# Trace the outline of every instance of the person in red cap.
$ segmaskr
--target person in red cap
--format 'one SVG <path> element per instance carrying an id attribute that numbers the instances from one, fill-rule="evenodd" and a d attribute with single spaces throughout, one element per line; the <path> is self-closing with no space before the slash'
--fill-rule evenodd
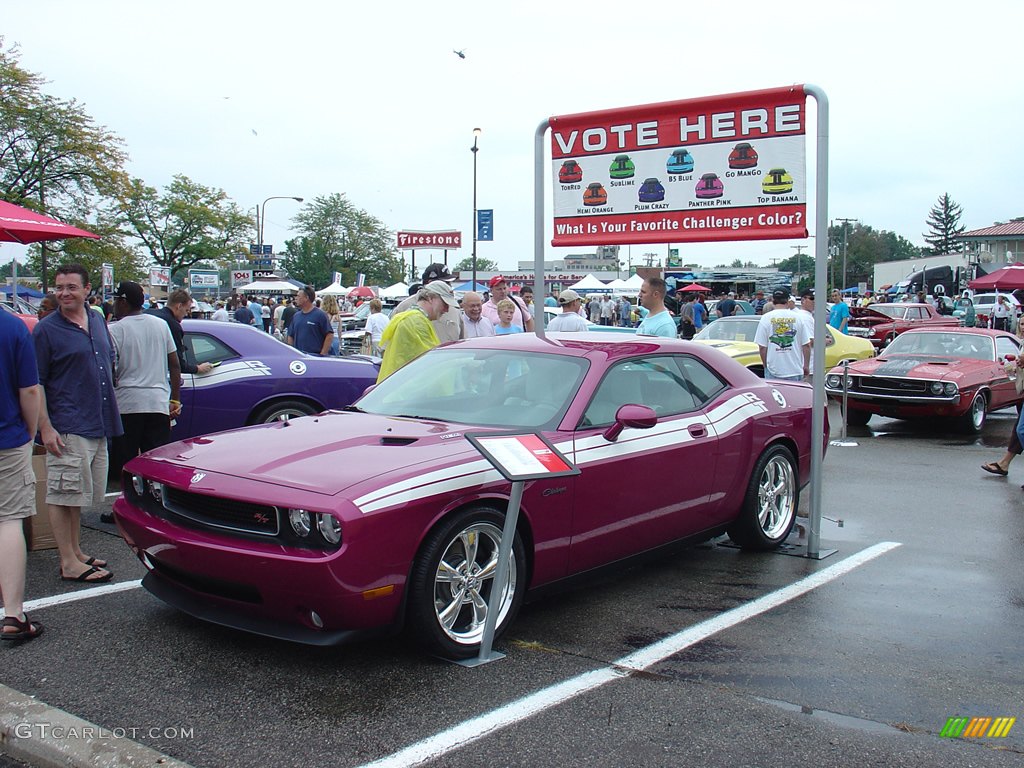
<path id="1" fill-rule="evenodd" d="M 488 318 L 496 328 L 500 323 L 500 319 L 497 306 L 498 302 L 508 298 L 512 301 L 516 308 L 511 321 L 511 325 L 518 325 L 523 328 L 525 332 L 534 332 L 533 319 L 525 303 L 520 299 L 514 296 L 509 292 L 507 283 L 504 277 L 497 275 L 490 279 L 488 284 L 490 292 L 490 298 L 483 306 L 483 315 Z"/>

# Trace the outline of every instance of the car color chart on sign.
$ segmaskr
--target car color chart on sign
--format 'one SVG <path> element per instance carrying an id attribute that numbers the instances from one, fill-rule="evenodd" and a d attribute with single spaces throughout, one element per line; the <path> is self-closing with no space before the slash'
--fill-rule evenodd
<path id="1" fill-rule="evenodd" d="M 555 246 L 794 238 L 806 237 L 806 172 L 805 149 L 806 98 L 801 86 L 774 89 L 555 117 L 549 121 L 551 127 Z"/>

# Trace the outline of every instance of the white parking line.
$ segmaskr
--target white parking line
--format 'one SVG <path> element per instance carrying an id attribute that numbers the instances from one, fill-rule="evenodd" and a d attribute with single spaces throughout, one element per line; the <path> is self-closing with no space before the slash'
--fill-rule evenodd
<path id="1" fill-rule="evenodd" d="M 582 674 L 558 684 L 544 689 L 423 740 L 389 756 L 367 764 L 362 768 L 406 768 L 427 762 L 501 729 L 517 723 L 543 711 L 610 682 L 628 676 L 631 672 L 645 669 L 717 633 L 770 610 L 807 593 L 844 575 L 901 545 L 895 542 L 882 542 L 806 577 L 790 585 L 700 623 L 627 656 L 607 667 Z"/>
<path id="2" fill-rule="evenodd" d="M 74 592 L 61 594 L 25 602 L 23 611 L 32 611 L 53 606 L 130 590 L 141 587 L 141 580 L 107 584 Z"/>

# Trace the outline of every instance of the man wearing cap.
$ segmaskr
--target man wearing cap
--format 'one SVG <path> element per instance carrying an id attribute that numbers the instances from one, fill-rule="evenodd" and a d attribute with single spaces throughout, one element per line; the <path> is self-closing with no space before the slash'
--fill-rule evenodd
<path id="1" fill-rule="evenodd" d="M 731 291 L 727 294 L 727 298 L 720 301 L 716 306 L 716 314 L 720 317 L 726 317 L 734 315 L 738 306 L 735 300 L 736 293 Z"/>
<path id="2" fill-rule="evenodd" d="M 495 335 L 494 327 L 489 319 L 483 316 L 482 312 L 483 300 L 480 294 L 472 291 L 464 294 L 462 301 L 463 320 L 465 332 L 465 338 L 473 338 L 486 337 Z"/>
<path id="3" fill-rule="evenodd" d="M 561 314 L 557 315 L 548 323 L 547 330 L 554 332 L 588 332 L 587 322 L 579 313 L 581 302 L 579 295 L 573 289 L 566 289 L 560 293 L 558 301 L 562 309 Z"/>
<path id="4" fill-rule="evenodd" d="M 677 334 L 676 325 L 664 303 L 666 284 L 661 277 L 647 277 L 639 290 L 639 302 L 648 312 L 637 328 L 635 333 L 639 336 L 657 336 L 671 338 L 675 338 Z"/>
<path id="5" fill-rule="evenodd" d="M 462 318 L 462 314 L 456 305 L 454 309 L 450 308 L 433 321 L 434 330 L 441 343 L 459 340 L 467 337 Z M 450 284 L 453 278 L 447 266 L 441 263 L 432 263 L 422 273 L 422 288 L 436 281 L 442 281 Z M 392 312 L 392 317 L 398 314 L 409 310 L 417 306 L 418 290 L 410 290 L 410 296 L 401 302 Z"/>
<path id="6" fill-rule="evenodd" d="M 762 315 L 767 302 L 763 290 L 756 290 L 755 298 L 752 304 L 755 315 Z"/>
<path id="7" fill-rule="evenodd" d="M 772 296 L 773 309 L 760 317 L 755 337 L 764 369 L 765 380 L 800 381 L 809 373 L 811 342 L 806 325 L 796 311 L 787 307 L 791 293 L 786 289 L 777 289 Z"/>
<path id="8" fill-rule="evenodd" d="M 81 264 L 68 264 L 57 268 L 55 275 L 55 289 L 60 309 L 39 321 L 32 333 L 43 395 L 39 417 L 39 429 L 47 454 L 47 502 L 54 535 L 59 551 L 61 579 L 90 583 L 109 581 L 113 574 L 105 568 L 106 562 L 82 553 L 80 542 L 80 508 L 103 503 L 108 473 L 107 439 L 120 435 L 123 431 L 115 396 L 112 374 L 114 353 L 106 323 L 97 313 L 87 309 L 86 300 L 91 286 L 86 269 Z"/>
<path id="9" fill-rule="evenodd" d="M 416 305 L 411 309 L 392 315 L 388 324 L 382 333 L 380 345 L 384 351 L 377 381 L 380 382 L 417 357 L 441 343 L 432 324 L 446 312 L 459 306 L 450 285 L 442 280 L 435 280 L 424 287 L 416 295 Z"/>
<path id="10" fill-rule="evenodd" d="M 124 434 L 113 439 L 113 474 L 118 478 L 124 464 L 139 454 L 170 442 L 170 420 L 181 414 L 180 393 L 181 371 L 178 352 L 170 327 L 151 311 L 143 313 L 143 292 L 139 283 L 123 280 L 114 292 L 114 314 L 116 321 L 109 328 L 115 351 L 115 388 Z"/>
<path id="11" fill-rule="evenodd" d="M 510 294 L 507 283 L 504 277 L 497 275 L 490 279 L 488 284 L 490 292 L 490 298 L 483 306 L 483 313 L 495 327 L 500 324 L 500 319 L 497 306 L 499 302 L 507 298 L 511 300 L 516 307 L 511 320 L 512 325 L 518 325 L 526 332 L 534 332 L 534 322 L 529 310 L 521 300 Z"/>
<path id="12" fill-rule="evenodd" d="M 326 313 L 315 305 L 315 290 L 308 284 L 296 292 L 295 303 L 298 310 L 292 317 L 287 330 L 287 343 L 303 352 L 325 356 L 329 354 L 334 337 L 334 330 Z"/>

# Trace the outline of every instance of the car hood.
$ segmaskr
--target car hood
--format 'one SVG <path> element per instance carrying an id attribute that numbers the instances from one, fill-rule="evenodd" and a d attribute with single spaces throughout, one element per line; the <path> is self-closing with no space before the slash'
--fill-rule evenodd
<path id="1" fill-rule="evenodd" d="M 850 323 L 858 324 L 862 326 L 866 326 L 895 321 L 892 317 L 869 307 L 850 307 Z"/>
<path id="2" fill-rule="evenodd" d="M 919 378 L 930 380 L 955 381 L 982 368 L 995 365 L 985 361 L 962 358 L 920 355 L 896 355 L 896 356 L 867 359 L 851 364 L 849 370 L 852 375 L 865 376 Z M 841 372 L 838 367 L 834 372 Z"/>
<path id="3" fill-rule="evenodd" d="M 357 484 L 388 476 L 419 474 L 424 463 L 431 462 L 440 466 L 453 462 L 465 462 L 467 456 L 480 456 L 462 434 L 466 426 L 437 421 L 383 416 L 353 412 L 329 412 L 324 414 L 197 437 L 166 445 L 149 452 L 145 458 L 198 470 L 330 495 L 335 495 Z"/>
<path id="4" fill-rule="evenodd" d="M 744 357 L 752 354 L 759 356 L 759 352 L 758 345 L 752 342 L 738 341 L 712 340 L 694 340 L 698 343 L 717 349 L 733 358 Z"/>

